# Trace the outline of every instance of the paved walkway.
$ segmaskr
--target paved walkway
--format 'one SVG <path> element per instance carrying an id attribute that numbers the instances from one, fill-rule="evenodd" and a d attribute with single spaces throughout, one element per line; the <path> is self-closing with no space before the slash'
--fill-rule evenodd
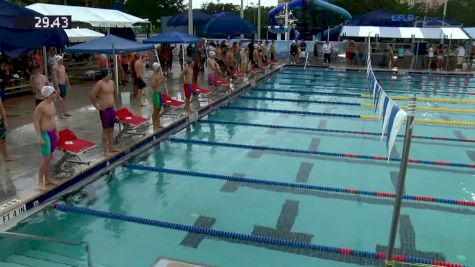
<path id="1" fill-rule="evenodd" d="M 10 154 L 16 161 L 7 162 L 3 165 L 0 161 L 0 217 L 19 205 L 40 195 L 42 193 L 37 189 L 38 183 L 37 173 L 40 160 L 37 143 L 37 138 L 32 121 L 34 106 L 34 95 L 10 98 L 4 102 L 9 118 L 10 127 L 7 134 L 7 143 Z M 57 119 L 57 129 L 69 128 L 80 138 L 95 142 L 98 146 L 80 157 L 93 165 L 105 159 L 102 151 L 101 138 L 101 124 L 97 110 L 90 104 L 88 96 L 95 82 L 91 81 L 74 81 L 66 102 L 68 109 L 72 116 L 67 119 Z M 152 108 L 146 99 L 130 98 L 125 100 L 122 104 L 136 114 L 144 117 L 151 118 Z M 182 88 L 182 81 L 179 75 L 180 71 L 179 65 L 175 64 L 174 77 L 169 77 L 168 92 L 171 97 L 178 99 L 184 99 Z M 118 144 L 119 149 L 125 149 L 136 143 L 141 136 L 134 136 L 131 138 L 125 139 Z M 206 73 L 199 73 L 198 82 L 200 87 L 207 88 Z M 177 119 L 170 116 L 164 116 L 161 123 L 166 127 Z M 121 85 L 120 92 L 132 92 L 132 83 L 130 82 L 125 87 Z M 64 153 L 55 151 L 53 166 Z M 151 122 L 145 131 L 146 135 L 152 134 Z M 88 166 L 81 166 L 74 169 L 75 174 L 81 171 Z M 181 111 L 180 116 L 187 116 L 186 112 Z M 201 103 L 201 107 L 207 105 L 208 103 Z M 117 125 L 114 132 L 118 132 Z M 0 219 L 0 225 L 4 223 Z M 69 180 L 65 177 L 64 181 Z M 50 185 L 49 189 L 54 188 Z"/>

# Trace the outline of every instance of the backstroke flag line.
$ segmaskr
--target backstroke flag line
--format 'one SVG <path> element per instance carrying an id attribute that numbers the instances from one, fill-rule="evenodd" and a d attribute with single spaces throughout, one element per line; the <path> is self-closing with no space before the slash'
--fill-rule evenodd
<path id="1" fill-rule="evenodd" d="M 369 91 L 372 91 L 374 108 L 374 113 L 378 112 L 379 117 L 382 119 L 382 129 L 381 140 L 383 140 L 386 135 L 386 145 L 388 153 L 388 162 L 389 162 L 391 155 L 392 150 L 394 146 L 397 135 L 402 125 L 407 119 L 407 113 L 396 104 L 386 93 L 378 82 L 375 76 L 371 66 L 371 62 L 372 61 L 368 60 L 368 65 L 367 69 L 368 73 L 368 87 Z"/>

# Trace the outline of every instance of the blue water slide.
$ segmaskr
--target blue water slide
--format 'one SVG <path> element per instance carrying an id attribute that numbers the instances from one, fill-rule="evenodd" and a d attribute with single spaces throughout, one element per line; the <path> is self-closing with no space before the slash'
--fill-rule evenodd
<path id="1" fill-rule="evenodd" d="M 341 18 L 345 21 L 350 21 L 352 17 L 350 13 L 346 10 L 340 7 L 327 2 L 328 1 L 322 0 L 313 0 L 313 7 L 317 9 L 320 9 L 329 10 L 341 16 Z M 340 32 L 342 27 L 343 23 L 342 24 L 331 28 L 322 32 L 321 32 L 316 36 L 317 40 L 322 40 L 322 36 L 327 36 L 327 33 L 331 35 Z"/>
<path id="2" fill-rule="evenodd" d="M 346 10 L 340 7 L 327 2 L 329 0 L 307 0 L 309 1 L 313 1 L 313 9 L 324 10 L 328 10 L 340 15 L 343 20 L 346 21 L 351 19 L 350 13 Z M 272 9 L 269 13 L 269 25 L 274 28 L 277 24 L 275 16 L 285 9 L 285 4 L 281 4 Z M 289 1 L 288 6 L 289 10 L 303 7 L 305 4 L 305 0 L 294 0 L 290 2 Z M 339 25 L 330 29 L 330 34 L 341 31 L 341 25 Z M 317 34 L 317 39 L 321 38 L 322 33 Z M 326 36 L 327 30 L 323 31 L 323 36 Z"/>

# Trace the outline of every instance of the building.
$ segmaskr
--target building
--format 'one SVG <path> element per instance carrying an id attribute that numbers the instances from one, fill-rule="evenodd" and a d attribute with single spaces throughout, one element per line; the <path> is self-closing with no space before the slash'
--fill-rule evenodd
<path id="1" fill-rule="evenodd" d="M 443 2 L 447 0 L 400 0 L 401 3 L 407 3 L 412 6 L 413 5 L 417 4 L 416 3 L 427 7 L 427 9 L 435 9 L 439 7 L 445 3 Z"/>

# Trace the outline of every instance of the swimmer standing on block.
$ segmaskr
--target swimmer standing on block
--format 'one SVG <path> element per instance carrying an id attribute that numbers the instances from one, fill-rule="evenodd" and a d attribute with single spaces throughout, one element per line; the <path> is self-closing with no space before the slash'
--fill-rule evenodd
<path id="1" fill-rule="evenodd" d="M 163 90 L 163 84 L 165 83 L 166 79 L 162 74 L 161 70 L 161 66 L 159 62 L 154 62 L 152 66 L 153 70 L 153 74 L 150 78 L 151 86 L 150 99 L 153 106 L 152 120 L 153 122 L 153 130 L 158 131 L 164 127 L 160 123 L 160 114 L 162 106 L 164 105 L 162 96 Z"/>
<path id="2" fill-rule="evenodd" d="M 54 106 L 54 101 L 57 100 L 58 96 L 53 86 L 44 86 L 41 91 L 41 93 L 44 99 L 35 109 L 34 114 L 34 124 L 35 130 L 38 136 L 38 141 L 41 156 L 42 156 L 38 174 L 38 188 L 41 190 L 47 190 L 47 185 L 62 183 L 59 181 L 48 177 L 51 162 L 53 157 L 53 152 L 55 151 L 58 140 L 58 133 L 55 120 L 56 110 Z"/>
<path id="3" fill-rule="evenodd" d="M 90 94 L 90 100 L 93 105 L 99 112 L 103 129 L 101 139 L 102 139 L 104 155 L 107 157 L 112 155 L 116 152 L 121 151 L 113 146 L 113 137 L 114 127 L 116 119 L 116 114 L 114 108 L 115 104 L 114 95 L 115 91 L 111 73 L 110 69 L 103 69 L 100 74 L 101 80 L 98 81 L 93 88 Z"/>

